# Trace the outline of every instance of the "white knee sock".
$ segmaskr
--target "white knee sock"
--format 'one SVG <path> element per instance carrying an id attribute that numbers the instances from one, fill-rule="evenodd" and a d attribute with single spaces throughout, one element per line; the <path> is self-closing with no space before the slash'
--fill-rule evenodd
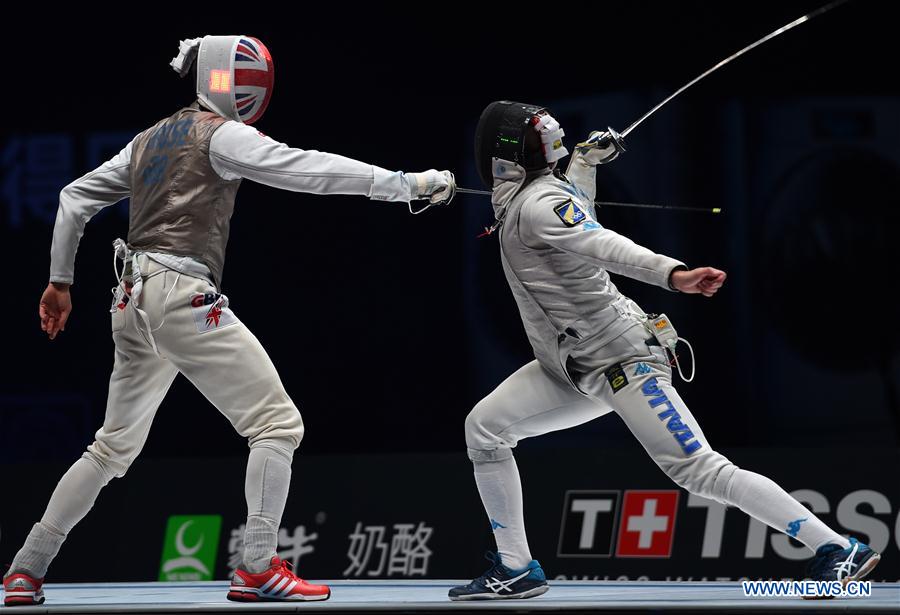
<path id="1" fill-rule="evenodd" d="M 476 484 L 493 530 L 499 554 L 504 565 L 512 569 L 524 568 L 532 559 L 525 534 L 522 489 L 515 458 L 511 457 L 497 461 L 473 461 Z"/>
<path id="2" fill-rule="evenodd" d="M 248 463 L 245 487 L 245 492 L 248 508 L 248 516 L 245 530 L 243 564 L 250 573 L 259 573 L 269 568 L 271 559 L 276 554 L 279 528 L 288 493 L 291 475 L 291 464 L 293 449 L 287 446 L 283 447 L 257 445 L 251 448 Z"/>
<path id="3" fill-rule="evenodd" d="M 839 544 L 843 549 L 849 547 L 849 541 L 829 528 L 811 512 L 770 479 L 761 475 L 738 468 L 732 476 L 726 491 L 726 500 L 746 513 L 775 529 L 794 537 L 815 552 L 820 547 L 829 543 Z"/>
<path id="4" fill-rule="evenodd" d="M 16 555 L 9 569 L 9 574 L 16 572 L 25 572 L 38 578 L 44 577 L 50 564 L 57 554 L 68 533 L 91 509 L 101 489 L 108 483 L 112 476 L 106 474 L 94 463 L 82 457 L 73 464 L 60 480 L 51 497 L 44 515 L 39 523 L 34 525 L 23 546 Z"/>
<path id="5" fill-rule="evenodd" d="M 58 533 L 40 523 L 35 523 L 24 544 L 15 556 L 6 577 L 16 573 L 24 573 L 38 579 L 44 578 L 51 562 L 56 556 L 66 536 Z"/>

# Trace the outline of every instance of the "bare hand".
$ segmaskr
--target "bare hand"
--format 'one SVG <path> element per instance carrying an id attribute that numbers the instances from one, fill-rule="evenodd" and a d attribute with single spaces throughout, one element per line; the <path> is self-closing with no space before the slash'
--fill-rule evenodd
<path id="1" fill-rule="evenodd" d="M 39 313 L 41 324 L 41 329 L 46 332 L 52 341 L 58 333 L 65 330 L 65 326 L 72 309 L 69 284 L 55 283 L 50 282 L 45 290 L 40 300 Z"/>
<path id="2" fill-rule="evenodd" d="M 726 272 L 710 267 L 701 267 L 689 271 L 677 270 L 672 273 L 670 281 L 672 287 L 684 293 L 691 294 L 701 293 L 706 297 L 712 297 L 723 284 L 726 278 Z"/>

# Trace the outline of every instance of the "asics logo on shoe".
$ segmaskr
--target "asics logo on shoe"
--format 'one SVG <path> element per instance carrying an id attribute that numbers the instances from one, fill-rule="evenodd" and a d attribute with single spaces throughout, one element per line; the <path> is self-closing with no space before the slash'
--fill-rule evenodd
<path id="1" fill-rule="evenodd" d="M 836 572 L 837 580 L 842 580 L 844 576 L 848 575 L 852 573 L 852 569 L 858 565 L 852 562 L 859 548 L 859 543 L 854 543 L 850 554 L 847 559 L 839 563 L 833 568 Z"/>
<path id="2" fill-rule="evenodd" d="M 491 579 L 484 584 L 493 591 L 498 594 L 502 593 L 502 591 L 506 591 L 512 593 L 513 591 L 511 587 L 515 582 L 527 576 L 532 572 L 529 568 L 526 571 L 513 578 L 506 580 L 500 580 L 495 577 L 491 577 Z"/>

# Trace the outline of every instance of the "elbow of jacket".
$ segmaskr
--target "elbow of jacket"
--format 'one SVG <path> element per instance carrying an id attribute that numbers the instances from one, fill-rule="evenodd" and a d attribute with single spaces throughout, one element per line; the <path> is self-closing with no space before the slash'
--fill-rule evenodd
<path id="1" fill-rule="evenodd" d="M 77 188 L 77 182 L 73 182 L 63 187 L 59 194 L 59 199 L 61 204 L 69 200 L 76 198 Z"/>
<path id="2" fill-rule="evenodd" d="M 78 200 L 78 188 L 77 183 L 74 182 L 62 188 L 59 194 L 59 205 L 57 213 L 57 219 L 72 217 L 74 213 L 72 205 Z"/>

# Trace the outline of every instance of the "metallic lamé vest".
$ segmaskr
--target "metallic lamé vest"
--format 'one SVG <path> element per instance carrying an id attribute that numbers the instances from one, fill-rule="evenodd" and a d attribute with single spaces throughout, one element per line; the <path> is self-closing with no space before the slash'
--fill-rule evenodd
<path id="1" fill-rule="evenodd" d="M 228 181 L 221 178 L 212 167 L 209 158 L 210 140 L 216 129 L 227 120 L 215 114 L 190 107 L 181 110 L 140 134 L 133 142 L 131 165 L 131 182 L 132 188 L 128 242 L 131 249 L 136 251 L 157 252 L 193 257 L 207 265 L 212 273 L 216 286 L 220 288 L 231 217 L 240 180 Z"/>

